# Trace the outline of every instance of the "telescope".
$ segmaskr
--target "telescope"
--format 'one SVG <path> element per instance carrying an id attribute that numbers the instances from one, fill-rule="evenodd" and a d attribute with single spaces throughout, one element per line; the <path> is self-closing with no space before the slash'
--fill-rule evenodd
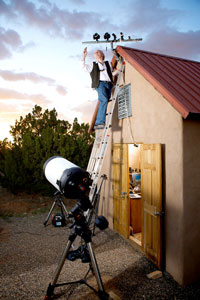
<path id="1" fill-rule="evenodd" d="M 104 300 L 108 300 L 109 296 L 105 291 L 92 246 L 92 232 L 90 228 L 90 224 L 94 208 L 95 208 L 94 203 L 91 203 L 88 195 L 92 181 L 91 181 L 89 173 L 61 156 L 52 156 L 44 164 L 43 169 L 45 176 L 50 183 L 57 189 L 56 194 L 59 194 L 58 199 L 55 199 L 54 203 L 44 223 L 45 226 L 57 200 L 59 204 L 66 212 L 68 219 L 74 219 L 69 228 L 73 230 L 69 236 L 68 241 L 56 270 L 52 283 L 49 283 L 44 300 L 48 300 L 52 299 L 55 287 L 76 283 L 85 284 L 91 289 L 96 292 L 100 299 Z M 83 279 L 77 281 L 61 283 L 57 283 L 57 281 L 63 266 L 66 259 L 73 261 L 80 258 L 82 263 L 89 263 L 89 269 Z M 60 194 L 68 198 L 77 199 L 77 202 L 70 212 L 68 213 L 63 203 L 60 198 Z M 101 230 L 105 230 L 108 226 L 108 222 L 104 216 L 96 216 L 95 221 L 94 228 L 97 227 Z M 98 287 L 98 291 L 97 291 L 85 281 L 90 271 L 95 275 Z M 70 250 L 73 243 L 79 235 L 81 238 L 81 246 L 74 250 Z M 85 214 L 86 210 L 90 212 L 89 217 Z M 97 194 L 96 199 L 99 198 Z"/>
<path id="2" fill-rule="evenodd" d="M 90 188 L 91 181 L 89 173 L 84 170 L 66 159 L 60 156 L 53 156 L 48 159 L 44 164 L 43 169 L 45 176 L 50 183 L 62 194 L 67 198 L 73 199 L 86 197 L 89 191 L 89 186 Z"/>

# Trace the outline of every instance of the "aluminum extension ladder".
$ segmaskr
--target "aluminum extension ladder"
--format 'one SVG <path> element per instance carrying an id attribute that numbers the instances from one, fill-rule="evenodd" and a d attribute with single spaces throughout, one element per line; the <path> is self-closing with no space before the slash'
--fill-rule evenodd
<path id="1" fill-rule="evenodd" d="M 103 130 L 96 130 L 95 135 L 95 139 L 90 157 L 87 168 L 87 172 L 89 172 L 93 181 L 90 189 L 89 198 L 92 204 L 93 204 L 96 193 L 98 180 L 99 180 L 104 158 L 105 156 L 108 143 L 109 135 L 110 137 L 109 131 L 111 126 L 113 114 L 120 86 L 121 81 L 122 79 L 125 66 L 125 63 L 121 57 L 121 60 L 119 60 L 120 66 L 120 68 L 116 84 L 114 87 L 114 90 L 111 97 L 110 102 L 109 112 L 107 113 L 106 122 L 105 126 Z M 102 182 L 99 184 L 102 185 Z M 105 178 L 104 176 L 103 179 Z"/>

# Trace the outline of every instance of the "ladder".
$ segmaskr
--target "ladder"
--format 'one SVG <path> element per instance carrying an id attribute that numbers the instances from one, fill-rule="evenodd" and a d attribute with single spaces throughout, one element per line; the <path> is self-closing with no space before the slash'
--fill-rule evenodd
<path id="1" fill-rule="evenodd" d="M 111 126 L 113 114 L 120 86 L 121 80 L 123 76 L 123 72 L 125 67 L 125 63 L 122 58 L 119 61 L 120 64 L 120 68 L 116 84 L 114 87 L 114 90 L 112 94 L 111 100 L 110 111 L 107 113 L 106 122 L 105 126 L 103 130 L 96 130 L 95 135 L 95 139 L 90 157 L 87 168 L 87 172 L 89 172 L 93 181 L 90 189 L 89 198 L 92 204 L 93 204 L 96 192 L 98 180 L 99 180 L 102 166 L 106 151 L 108 143 L 109 135 L 110 137 L 109 131 Z"/>

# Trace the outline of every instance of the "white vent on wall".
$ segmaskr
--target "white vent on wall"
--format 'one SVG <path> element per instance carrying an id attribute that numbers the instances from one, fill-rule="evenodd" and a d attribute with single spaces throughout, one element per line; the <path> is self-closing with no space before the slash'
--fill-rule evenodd
<path id="1" fill-rule="evenodd" d="M 120 89 L 118 95 L 118 118 L 121 119 L 125 118 L 130 117 L 132 116 L 131 101 L 131 85 L 129 84 L 127 85 L 126 85 L 121 88 Z"/>

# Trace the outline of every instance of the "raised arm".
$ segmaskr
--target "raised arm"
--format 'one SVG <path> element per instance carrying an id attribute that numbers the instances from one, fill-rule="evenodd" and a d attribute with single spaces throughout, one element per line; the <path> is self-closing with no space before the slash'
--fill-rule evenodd
<path id="1" fill-rule="evenodd" d="M 82 59 L 84 62 L 87 55 L 87 47 L 85 47 L 83 51 L 82 58 Z"/>
<path id="2" fill-rule="evenodd" d="M 82 62 L 82 67 L 85 71 L 90 73 L 91 72 L 93 68 L 93 64 L 86 64 L 85 61 L 87 54 L 87 48 L 88 47 L 84 48 L 82 55 L 82 59 L 81 64 Z"/>

